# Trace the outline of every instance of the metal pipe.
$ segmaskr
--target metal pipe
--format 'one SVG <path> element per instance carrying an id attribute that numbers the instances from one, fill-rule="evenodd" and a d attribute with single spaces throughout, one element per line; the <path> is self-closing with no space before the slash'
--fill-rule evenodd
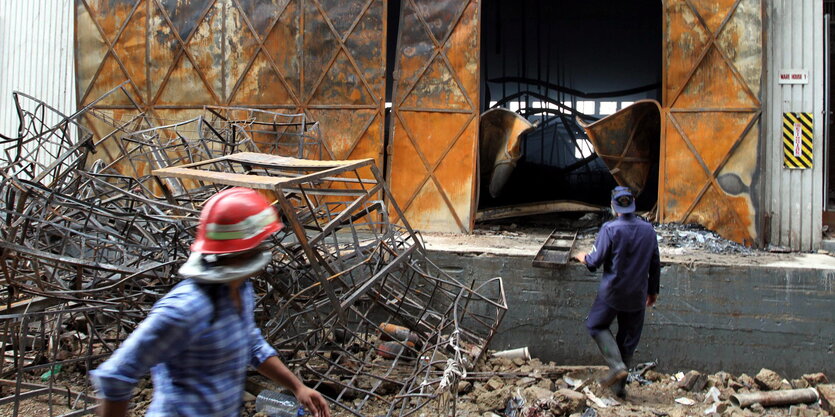
<path id="1" fill-rule="evenodd" d="M 817 402 L 819 398 L 818 393 L 814 388 L 805 388 L 803 389 L 784 390 L 772 391 L 765 391 L 749 393 L 735 394 L 730 396 L 730 400 L 733 405 L 741 408 L 748 407 L 756 403 L 758 403 L 765 407 L 774 406 L 782 406 L 803 403 L 812 403 Z"/>

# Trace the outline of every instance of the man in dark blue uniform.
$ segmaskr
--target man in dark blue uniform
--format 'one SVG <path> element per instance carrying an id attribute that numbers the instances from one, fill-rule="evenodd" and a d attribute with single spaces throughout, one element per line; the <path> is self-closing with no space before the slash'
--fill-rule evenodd
<path id="1" fill-rule="evenodd" d="M 651 307 L 655 304 L 659 290 L 660 262 L 656 234 L 651 224 L 635 215 L 635 200 L 629 188 L 618 186 L 612 192 L 611 207 L 616 218 L 602 226 L 591 253 L 579 253 L 574 258 L 584 264 L 593 272 L 602 266 L 603 274 L 597 295 L 586 321 L 589 333 L 596 342 L 610 369 L 608 374 L 600 382 L 603 387 L 612 386 L 616 395 L 623 397 L 625 393 L 625 385 L 628 366 L 637 347 L 642 331 L 646 307 Z M 618 321 L 617 338 L 613 337 L 609 327 L 616 317 Z"/>

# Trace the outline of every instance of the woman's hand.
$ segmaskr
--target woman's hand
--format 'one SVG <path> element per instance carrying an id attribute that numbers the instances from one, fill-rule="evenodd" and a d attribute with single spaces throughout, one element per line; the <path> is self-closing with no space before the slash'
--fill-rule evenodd
<path id="1" fill-rule="evenodd" d="M 305 386 L 302 386 L 294 393 L 297 400 L 311 413 L 313 417 L 330 417 L 329 407 L 323 396 L 317 391 Z"/>

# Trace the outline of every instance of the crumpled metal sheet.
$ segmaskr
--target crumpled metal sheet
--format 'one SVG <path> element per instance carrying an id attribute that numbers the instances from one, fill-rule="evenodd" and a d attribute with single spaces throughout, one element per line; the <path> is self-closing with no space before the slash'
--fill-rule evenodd
<path id="1" fill-rule="evenodd" d="M 656 100 L 641 100 L 617 112 L 593 123 L 588 123 L 579 117 L 575 120 L 586 132 L 597 154 L 603 161 L 619 185 L 630 187 L 637 195 L 643 191 L 650 175 L 657 175 L 657 164 L 661 134 L 661 106 Z"/>
<path id="2" fill-rule="evenodd" d="M 502 108 L 493 108 L 481 114 L 479 129 L 479 164 L 478 169 L 481 184 L 489 184 L 487 188 L 492 198 L 498 198 L 522 155 L 522 135 L 533 129 L 534 125 L 523 117 L 509 110 Z"/>

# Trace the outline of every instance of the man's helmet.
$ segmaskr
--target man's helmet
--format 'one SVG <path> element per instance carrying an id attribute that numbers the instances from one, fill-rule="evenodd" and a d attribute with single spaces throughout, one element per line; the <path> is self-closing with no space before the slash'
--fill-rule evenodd
<path id="1" fill-rule="evenodd" d="M 271 260 L 271 252 L 254 250 L 271 234 L 282 229 L 284 225 L 278 219 L 276 211 L 265 198 L 253 190 L 239 187 L 235 187 L 218 193 L 207 200 L 202 210 L 196 238 L 190 248 L 193 253 L 179 271 L 184 277 L 204 282 L 217 283 L 228 282 L 257 273 Z"/>

